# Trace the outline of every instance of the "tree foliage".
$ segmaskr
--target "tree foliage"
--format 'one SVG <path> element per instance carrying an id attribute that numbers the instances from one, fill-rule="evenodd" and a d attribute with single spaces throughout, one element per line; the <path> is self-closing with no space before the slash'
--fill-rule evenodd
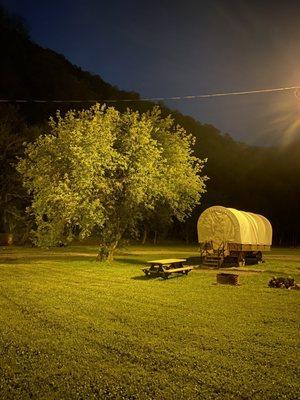
<path id="1" fill-rule="evenodd" d="M 205 177 L 200 175 L 204 163 L 193 155 L 192 147 L 194 142 L 193 137 L 185 132 L 183 128 L 176 126 L 170 117 L 162 118 L 158 107 L 142 114 L 128 110 L 122 114 L 113 107 L 107 108 L 98 104 L 88 110 L 80 111 L 69 111 L 64 117 L 57 113 L 57 119 L 50 119 L 51 133 L 39 137 L 34 143 L 26 145 L 25 156 L 18 164 L 18 171 L 22 174 L 25 187 L 33 196 L 31 210 L 37 223 L 36 240 L 39 245 L 53 245 L 59 241 L 71 241 L 76 235 L 83 239 L 95 232 L 99 235 L 102 256 L 111 255 L 122 239 L 131 235 L 142 221 L 161 207 L 168 211 L 169 216 L 182 220 L 190 214 L 195 205 L 199 203 L 201 195 L 205 190 Z"/>

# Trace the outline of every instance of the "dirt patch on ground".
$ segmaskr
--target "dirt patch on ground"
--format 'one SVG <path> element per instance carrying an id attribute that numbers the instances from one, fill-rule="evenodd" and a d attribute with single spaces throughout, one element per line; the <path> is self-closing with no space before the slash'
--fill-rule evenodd
<path id="1" fill-rule="evenodd" d="M 20 253 L 7 251 L 5 252 L 0 252 L 0 263 L 11 262 L 14 260 L 19 260 L 23 259 L 24 260 L 29 259 L 60 258 L 65 259 L 69 258 L 86 257 L 92 257 L 97 258 L 97 252 L 90 253 L 76 252 L 64 252 L 66 253 L 58 252 L 48 251 L 42 252 L 28 251 Z"/>
<path id="2" fill-rule="evenodd" d="M 67 252 L 69 253 L 64 253 L 64 256 L 72 256 L 70 257 L 74 256 L 79 257 L 77 256 L 88 257 L 97 257 L 97 252 L 89 253 L 72 252 Z M 57 253 L 54 255 L 58 256 L 56 255 L 61 255 L 61 253 Z"/>
<path id="3" fill-rule="evenodd" d="M 300 255 L 270 255 L 266 257 L 265 256 L 266 261 L 278 260 L 285 261 L 299 261 L 300 263 Z"/>

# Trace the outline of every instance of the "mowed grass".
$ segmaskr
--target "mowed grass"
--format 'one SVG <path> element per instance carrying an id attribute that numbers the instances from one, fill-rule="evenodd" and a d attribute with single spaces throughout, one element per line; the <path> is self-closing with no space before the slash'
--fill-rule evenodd
<path id="1" fill-rule="evenodd" d="M 268 288 L 267 284 L 272 275 L 291 275 L 300 281 L 300 250 L 273 250 L 266 258 L 266 263 L 251 267 L 248 272 L 240 272 L 240 286 L 216 285 L 216 271 L 199 269 L 186 276 L 175 276 L 168 279 L 146 279 L 140 269 L 148 259 L 197 256 L 197 246 L 133 246 L 120 252 L 113 263 L 99 263 L 95 262 L 96 246 L 75 246 L 47 251 L 38 249 L 11 247 L 0 249 L 0 399 L 275 399 L 299 399 L 299 308 L 299 291 Z M 264 272 L 253 272 L 256 268 Z"/>

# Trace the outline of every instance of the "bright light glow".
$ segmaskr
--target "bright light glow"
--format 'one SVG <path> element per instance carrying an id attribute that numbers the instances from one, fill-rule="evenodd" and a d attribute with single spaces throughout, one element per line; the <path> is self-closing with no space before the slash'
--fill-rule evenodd
<path id="1" fill-rule="evenodd" d="M 271 112 L 272 116 L 272 120 L 271 125 L 269 131 L 276 130 L 280 132 L 280 136 L 279 141 L 281 145 L 288 145 L 292 143 L 295 139 L 300 139 L 300 90 L 298 89 L 294 91 L 294 96 L 283 96 L 278 103 L 272 104 L 272 108 Z"/>

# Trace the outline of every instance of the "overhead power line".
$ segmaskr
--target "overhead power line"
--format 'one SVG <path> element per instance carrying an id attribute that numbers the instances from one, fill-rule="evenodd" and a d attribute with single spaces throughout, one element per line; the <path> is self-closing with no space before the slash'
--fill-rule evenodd
<path id="1" fill-rule="evenodd" d="M 161 101 L 184 100 L 201 99 L 218 97 L 246 95 L 278 92 L 289 91 L 295 91 L 295 95 L 297 96 L 297 92 L 300 88 L 300 85 L 295 85 L 287 87 L 267 88 L 244 91 L 224 92 L 213 93 L 194 95 L 178 96 L 168 97 L 154 97 L 134 99 L 103 99 L 73 100 L 59 100 L 55 99 L 51 100 L 41 99 L 0 99 L 0 103 L 95 103 L 99 102 L 104 103 L 132 102 L 153 101 L 151 102 Z"/>

